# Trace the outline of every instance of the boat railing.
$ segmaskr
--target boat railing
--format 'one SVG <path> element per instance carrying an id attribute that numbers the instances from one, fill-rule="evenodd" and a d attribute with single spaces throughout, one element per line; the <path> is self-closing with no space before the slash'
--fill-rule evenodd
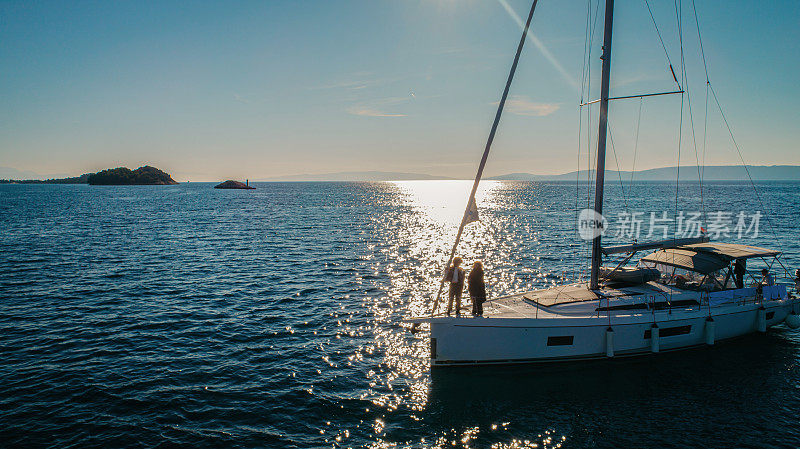
<path id="1" fill-rule="evenodd" d="M 747 287 L 740 289 L 731 289 L 716 291 L 699 291 L 699 301 L 691 305 L 687 301 L 681 300 L 676 302 L 672 300 L 668 292 L 662 292 L 644 295 L 644 308 L 635 313 L 653 314 L 665 311 L 670 314 L 675 310 L 683 310 L 692 309 L 696 306 L 700 312 L 707 309 L 711 314 L 711 309 L 718 306 L 736 304 L 734 305 L 760 304 L 766 301 L 781 299 L 787 297 L 787 284 L 777 284 L 773 286 L 755 287 Z M 609 314 L 615 315 L 631 313 L 629 309 L 611 310 L 607 307 L 602 307 L 604 297 L 600 299 L 601 307 L 597 307 L 595 311 L 598 318 Z"/>
<path id="2" fill-rule="evenodd" d="M 712 307 L 724 304 L 733 303 L 738 305 L 755 304 L 759 304 L 765 301 L 780 299 L 787 296 L 786 285 L 782 284 L 777 284 L 773 286 L 762 286 L 746 287 L 739 289 L 730 289 L 714 292 L 705 292 L 705 294 L 701 294 L 701 302 Z"/>

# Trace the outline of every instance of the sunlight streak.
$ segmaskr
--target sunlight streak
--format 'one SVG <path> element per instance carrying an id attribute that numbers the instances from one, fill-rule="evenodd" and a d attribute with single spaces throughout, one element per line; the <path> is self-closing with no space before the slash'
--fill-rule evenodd
<path id="1" fill-rule="evenodd" d="M 543 43 L 536 37 L 530 28 L 527 35 L 530 40 L 561 75 L 568 84 L 577 90 L 578 86 L 576 79 L 571 76 L 567 71 Z M 509 15 L 519 26 L 520 30 L 524 29 L 525 24 L 522 19 L 507 2 L 506 0 L 497 0 L 502 5 Z"/>

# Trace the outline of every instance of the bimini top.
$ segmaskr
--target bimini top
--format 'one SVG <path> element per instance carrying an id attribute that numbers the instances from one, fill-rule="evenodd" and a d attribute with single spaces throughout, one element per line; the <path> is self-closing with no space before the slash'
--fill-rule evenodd
<path id="1" fill-rule="evenodd" d="M 770 257 L 779 255 L 780 251 L 771 250 L 753 246 L 738 244 L 710 242 L 701 243 L 682 246 L 681 248 L 689 249 L 700 252 L 714 254 L 728 258 L 729 260 L 736 259 L 744 259 L 756 257 Z"/>
<path id="2" fill-rule="evenodd" d="M 705 274 L 727 267 L 733 259 L 745 259 L 755 257 L 777 256 L 781 252 L 747 245 L 724 243 L 709 243 L 694 244 L 659 250 L 642 258 L 641 261 L 677 267 Z"/>

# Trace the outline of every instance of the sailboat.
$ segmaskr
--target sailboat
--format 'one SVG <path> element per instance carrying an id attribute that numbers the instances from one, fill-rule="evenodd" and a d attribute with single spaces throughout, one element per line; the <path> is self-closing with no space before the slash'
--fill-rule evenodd
<path id="1" fill-rule="evenodd" d="M 701 347 L 753 333 L 766 332 L 768 328 L 784 323 L 791 328 L 800 328 L 800 299 L 789 293 L 785 285 L 752 283 L 746 287 L 741 278 L 737 279 L 732 264 L 744 264 L 751 259 L 761 260 L 771 267 L 776 261 L 780 266 L 780 251 L 741 244 L 712 241 L 705 235 L 694 238 L 678 238 L 610 247 L 601 246 L 602 231 L 591 236 L 591 275 L 588 283 L 576 283 L 487 299 L 482 317 L 450 316 L 439 310 L 443 281 L 430 315 L 404 319 L 414 327 L 430 325 L 430 367 L 530 363 L 566 362 L 636 356 Z M 614 0 L 605 0 L 604 27 L 594 206 L 585 222 L 598 228 L 604 226 L 602 221 L 608 109 L 610 101 L 627 97 L 609 97 Z M 475 220 L 475 196 L 537 4 L 534 0 L 498 108 L 447 266 L 452 261 L 465 225 Z M 623 254 L 623 260 L 616 267 L 602 267 L 602 257 Z M 636 266 L 625 266 L 637 256 Z"/>

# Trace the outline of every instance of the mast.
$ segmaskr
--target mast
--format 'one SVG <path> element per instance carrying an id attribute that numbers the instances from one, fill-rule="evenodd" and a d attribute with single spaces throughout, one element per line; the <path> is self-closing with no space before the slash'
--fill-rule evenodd
<path id="1" fill-rule="evenodd" d="M 605 11 L 604 39 L 603 43 L 601 91 L 597 157 L 597 167 L 594 210 L 601 215 L 603 207 L 604 173 L 606 156 L 607 122 L 611 60 L 613 13 L 613 0 L 606 0 Z M 601 237 L 599 233 L 592 241 L 591 276 L 590 281 L 590 289 L 594 290 L 598 288 L 599 269 L 601 262 Z"/>

